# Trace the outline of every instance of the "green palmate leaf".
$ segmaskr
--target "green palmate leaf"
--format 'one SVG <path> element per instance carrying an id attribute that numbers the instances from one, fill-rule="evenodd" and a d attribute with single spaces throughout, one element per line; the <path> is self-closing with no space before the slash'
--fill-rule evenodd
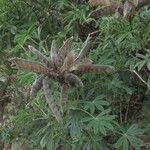
<path id="1" fill-rule="evenodd" d="M 86 110 L 90 110 L 90 112 L 92 115 L 95 111 L 95 104 L 92 102 L 86 102 L 84 108 Z"/>
<path id="2" fill-rule="evenodd" d="M 95 100 L 94 99 L 94 103 L 97 108 L 102 111 L 103 110 L 104 110 L 103 106 L 109 106 L 109 102 L 102 100 L 97 100 L 99 99 Z"/>
<path id="3" fill-rule="evenodd" d="M 107 128 L 112 131 L 114 130 L 114 128 L 112 124 L 106 121 L 104 123 Z"/>
<path id="4" fill-rule="evenodd" d="M 106 132 L 107 132 L 105 127 L 107 126 L 104 126 L 104 122 L 99 122 L 99 126 L 100 126 L 99 130 L 102 134 L 106 136 Z"/>
<path id="5" fill-rule="evenodd" d="M 89 109 L 91 114 L 93 114 L 95 112 L 96 108 L 101 111 L 105 110 L 104 109 L 104 106 L 109 106 L 109 103 L 106 101 L 102 99 L 105 99 L 105 96 L 103 95 L 101 95 L 97 97 L 91 102 L 85 102 L 84 108 L 86 109 L 84 110 L 88 110 Z"/>
<path id="6" fill-rule="evenodd" d="M 126 136 L 121 136 L 123 137 L 119 138 L 115 145 L 116 145 L 117 148 L 122 147 L 123 149 L 124 150 L 129 150 L 129 144 L 128 140 Z"/>
<path id="7" fill-rule="evenodd" d="M 96 117 L 94 120 L 90 121 L 88 125 L 90 129 L 91 127 L 96 135 L 97 134 L 99 130 L 99 121 Z"/>
<path id="8" fill-rule="evenodd" d="M 91 117 L 85 117 L 81 120 L 83 123 L 88 122 L 92 120 L 93 120 L 94 116 L 93 118 Z"/>
<path id="9" fill-rule="evenodd" d="M 147 65 L 148 70 L 150 67 L 149 68 L 150 64 L 149 66 L 150 62 L 150 54 L 148 51 L 145 55 L 137 53 L 136 55 L 138 59 L 141 59 L 139 60 L 138 61 L 134 66 L 135 69 L 137 66 L 138 70 L 139 71 L 144 67 L 142 66 Z"/>
<path id="10" fill-rule="evenodd" d="M 141 147 L 144 143 L 142 140 L 134 136 L 129 136 L 127 137 L 132 146 L 137 150 L 140 150 Z"/>
<path id="11" fill-rule="evenodd" d="M 79 138 L 79 136 L 80 136 L 82 131 L 82 127 L 80 126 L 82 126 L 80 122 L 76 119 L 72 118 L 70 122 L 70 127 L 69 125 L 71 137 L 74 139 Z"/>
<path id="12" fill-rule="evenodd" d="M 138 71 L 140 71 L 144 65 L 145 65 L 147 61 L 145 60 L 141 61 L 140 62 L 138 65 Z"/>
<path id="13" fill-rule="evenodd" d="M 126 132 L 122 134 L 122 135 L 118 140 L 116 143 L 116 147 L 123 147 L 123 150 L 128 150 L 129 144 L 131 144 L 136 150 L 140 150 L 141 147 L 144 143 L 141 139 L 136 136 L 139 135 L 143 133 L 143 130 L 139 129 L 137 124 L 133 124 Z"/>
<path id="14" fill-rule="evenodd" d="M 129 143 L 126 137 L 124 137 L 123 140 L 123 150 L 128 150 L 129 148 Z"/>
<path id="15" fill-rule="evenodd" d="M 117 140 L 116 144 L 115 144 L 117 148 L 121 147 L 123 144 L 124 137 L 123 136 L 121 137 Z"/>
<path id="16" fill-rule="evenodd" d="M 94 115 L 95 110 L 95 106 L 92 102 L 89 108 L 92 115 L 93 113 Z"/>
<path id="17" fill-rule="evenodd" d="M 143 130 L 139 128 L 137 124 L 133 124 L 127 131 L 126 133 L 129 135 L 138 135 L 143 133 Z"/>
<path id="18" fill-rule="evenodd" d="M 108 112 L 108 110 L 105 111 L 101 113 L 96 117 L 95 118 L 91 118 L 91 120 L 89 122 L 88 127 L 93 129 L 94 133 L 96 134 L 100 132 L 101 133 L 105 135 L 106 135 L 107 131 L 109 130 L 113 130 L 114 128 L 112 122 L 112 121 L 115 117 L 112 115 L 107 114 Z"/>

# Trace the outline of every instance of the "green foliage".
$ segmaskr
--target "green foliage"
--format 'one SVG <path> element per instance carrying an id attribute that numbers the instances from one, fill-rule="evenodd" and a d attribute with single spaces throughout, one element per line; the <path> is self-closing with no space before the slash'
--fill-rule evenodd
<path id="1" fill-rule="evenodd" d="M 94 114 L 96 109 L 96 108 L 101 111 L 105 110 L 104 109 L 104 106 L 109 106 L 109 104 L 106 100 L 102 100 L 106 97 L 103 95 L 101 95 L 97 97 L 92 101 L 93 102 L 89 101 L 85 102 L 84 106 L 85 104 L 84 109 L 87 110 L 89 109 L 91 114 Z"/>
<path id="2" fill-rule="evenodd" d="M 140 116 L 136 125 L 134 118 L 138 113 L 133 117 L 134 113 L 129 113 L 130 109 L 134 109 L 129 107 L 130 103 L 135 106 L 138 102 L 134 98 L 144 87 L 143 83 L 141 88 L 139 85 L 139 80 L 135 81 L 134 75 L 132 73 L 133 70 L 144 72 L 140 74 L 145 81 L 149 78 L 150 62 L 149 44 L 150 42 L 150 9 L 147 7 L 142 8 L 133 19 L 131 22 L 119 17 L 118 18 L 114 15 L 100 18 L 97 20 L 87 17 L 91 9 L 86 1 L 64 0 L 55 1 L 51 0 L 37 1 L 39 0 L 30 0 L 26 1 L 20 0 L 15 1 L 11 0 L 0 0 L 0 88 L 2 90 L 6 82 L 6 78 L 11 74 L 18 76 L 14 83 L 10 83 L 7 94 L 11 92 L 13 105 L 9 107 L 15 107 L 12 113 L 9 109 L 7 118 L 6 126 L 0 129 L 0 139 L 7 144 L 11 143 L 17 139 L 25 139 L 29 141 L 31 149 L 42 150 L 52 150 L 61 147 L 68 150 L 70 149 L 96 150 L 101 149 L 105 150 L 117 148 L 117 149 L 130 150 L 132 146 L 135 149 L 141 149 L 144 143 L 138 136 L 144 133 L 142 129 L 149 135 L 150 126 L 148 121 L 150 114 L 149 107 L 144 98 L 140 103 L 142 109 L 138 108 Z M 91 25 L 87 29 L 87 33 L 91 32 L 90 28 L 101 31 L 96 37 L 92 39 L 92 48 L 88 56 L 94 63 L 103 64 L 108 64 L 114 66 L 115 70 L 112 74 L 106 75 L 107 74 L 96 75 L 90 74 L 81 76 L 85 86 L 83 90 L 75 88 L 69 93 L 69 100 L 67 103 L 67 111 L 64 116 L 63 123 L 59 125 L 53 118 L 52 114 L 45 102 L 41 91 L 31 102 L 26 102 L 22 105 L 23 100 L 19 92 L 25 87 L 29 87 L 36 77 L 35 73 L 12 70 L 7 60 L 9 57 L 16 56 L 23 57 L 27 59 L 35 58 L 32 55 L 27 49 L 28 44 L 34 45 L 38 49 L 47 55 L 50 48 L 51 41 L 55 38 L 58 48 L 62 41 L 71 36 L 74 36 L 73 47 L 74 51 L 79 51 L 82 37 L 80 33 L 85 25 Z M 58 102 L 60 87 L 56 83 L 53 92 L 54 97 Z M 147 102 L 150 100 L 149 91 L 147 89 L 146 98 Z"/>
<path id="3" fill-rule="evenodd" d="M 116 147 L 119 148 L 117 147 L 122 147 L 123 149 L 124 150 L 128 150 L 129 148 L 129 144 L 131 144 L 136 150 L 140 150 L 141 147 L 144 143 L 141 139 L 136 136 L 139 135 L 143 133 L 143 130 L 139 129 L 141 128 L 138 128 L 137 124 L 133 124 L 129 129 L 126 129 L 128 130 L 124 132 L 124 130 L 122 134 L 121 132 L 122 135 L 118 140 L 116 143 Z"/>
<path id="4" fill-rule="evenodd" d="M 114 121 L 115 116 L 107 114 L 111 111 L 109 109 L 104 111 L 103 111 L 95 117 L 94 116 L 86 117 L 84 120 L 84 122 L 88 122 L 88 127 L 92 129 L 93 129 L 94 134 L 102 133 L 103 135 L 107 135 L 106 132 L 107 130 L 110 131 L 108 130 L 112 131 L 114 129 L 112 123 L 113 119 Z"/>

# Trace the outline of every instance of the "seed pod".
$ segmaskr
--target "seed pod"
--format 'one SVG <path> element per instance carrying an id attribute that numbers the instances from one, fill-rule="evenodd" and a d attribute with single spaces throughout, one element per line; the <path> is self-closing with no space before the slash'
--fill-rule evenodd
<path id="1" fill-rule="evenodd" d="M 131 0 L 125 0 L 123 4 L 123 16 L 128 19 L 131 20 L 136 13 L 136 6 L 135 1 Z"/>
<path id="2" fill-rule="evenodd" d="M 76 86 L 83 87 L 84 86 L 80 78 L 74 74 L 72 73 L 68 73 L 66 74 L 65 75 L 65 82 L 70 84 L 72 86 Z"/>
<path id="3" fill-rule="evenodd" d="M 13 64 L 11 65 L 15 65 L 18 69 L 21 69 L 34 72 L 44 74 L 49 74 L 50 70 L 45 66 L 41 64 L 39 64 L 36 62 L 34 62 L 20 58 L 11 58 L 9 61 Z"/>
<path id="4" fill-rule="evenodd" d="M 36 94 L 42 87 L 43 84 L 42 84 L 44 77 L 44 75 L 40 75 L 35 81 L 32 86 L 30 90 L 30 98 L 32 99 Z"/>
<path id="5" fill-rule="evenodd" d="M 70 52 L 72 44 L 72 39 L 74 38 L 70 37 L 72 38 L 67 39 L 59 50 L 56 63 L 56 66 L 61 67 L 63 64 L 63 62 L 68 53 Z"/>
<path id="6" fill-rule="evenodd" d="M 53 114 L 58 122 L 61 122 L 62 118 L 59 110 L 54 100 L 50 91 L 48 83 L 48 79 L 46 78 L 44 78 L 43 81 L 43 91 L 47 102 Z"/>
<path id="7" fill-rule="evenodd" d="M 60 99 L 61 112 L 63 113 L 63 112 L 65 108 L 68 97 L 69 85 L 67 84 L 63 84 L 61 88 Z"/>
<path id="8" fill-rule="evenodd" d="M 75 53 L 72 51 L 69 53 L 68 54 L 65 59 L 63 65 L 60 69 L 60 72 L 63 72 L 68 70 L 73 63 L 76 57 Z"/>
<path id="9" fill-rule="evenodd" d="M 112 72 L 113 68 L 112 67 L 108 65 L 104 65 L 92 64 L 80 64 L 82 65 L 78 65 L 74 67 L 72 71 L 76 74 L 81 73 L 108 73 Z"/>
<path id="10" fill-rule="evenodd" d="M 70 72 L 74 71 L 77 67 L 78 69 L 78 66 L 83 65 L 87 65 L 92 64 L 92 60 L 91 60 L 87 58 L 84 58 L 80 59 L 76 59 L 71 66 L 70 65 L 69 72 Z"/>
<path id="11" fill-rule="evenodd" d="M 51 47 L 49 59 L 52 63 L 54 65 L 55 65 L 57 58 L 57 48 L 55 40 L 53 40 L 51 44 Z"/>
<path id="12" fill-rule="evenodd" d="M 96 6 L 100 5 L 105 6 L 109 6 L 114 4 L 118 4 L 119 2 L 119 0 L 89 0 L 88 3 L 92 6 Z"/>

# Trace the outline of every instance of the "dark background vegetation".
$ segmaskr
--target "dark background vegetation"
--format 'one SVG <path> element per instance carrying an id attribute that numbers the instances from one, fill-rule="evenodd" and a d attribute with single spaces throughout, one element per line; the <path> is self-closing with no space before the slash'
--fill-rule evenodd
<path id="1" fill-rule="evenodd" d="M 105 150 L 118 149 L 122 150 L 135 149 L 150 149 L 150 89 L 150 84 L 149 80 L 150 70 L 150 11 L 149 6 L 141 7 L 130 21 L 121 16 L 112 15 L 100 17 L 96 20 L 88 15 L 94 9 L 84 0 L 0 0 L 0 124 L 0 150 L 2 150 L 6 147 L 23 147 L 20 149 L 51 150 L 71 150 Z M 110 74 L 105 74 L 95 75 L 91 74 L 82 76 L 82 80 L 85 86 L 83 90 L 75 88 L 69 93 L 69 98 L 67 106 L 68 111 L 63 118 L 64 122 L 61 125 L 57 123 L 43 98 L 43 96 L 40 92 L 32 101 L 27 101 L 25 93 L 36 77 L 36 74 L 19 70 L 18 71 L 11 68 L 8 59 L 15 56 L 26 58 L 33 58 L 26 47 L 29 43 L 47 55 L 53 38 L 59 47 L 66 38 L 73 36 L 73 49 L 78 52 L 82 44 L 86 39 L 89 33 L 99 31 L 92 39 L 91 48 L 88 57 L 92 59 L 94 63 L 112 65 L 116 70 Z M 59 95 L 60 87 L 56 85 L 53 93 L 56 100 L 59 100 Z"/>

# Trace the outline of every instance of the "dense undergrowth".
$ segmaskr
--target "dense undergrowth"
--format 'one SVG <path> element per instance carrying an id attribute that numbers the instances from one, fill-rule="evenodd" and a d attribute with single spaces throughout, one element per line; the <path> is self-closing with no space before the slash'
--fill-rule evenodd
<path id="1" fill-rule="evenodd" d="M 150 114 L 150 91 L 149 93 L 150 85 L 149 81 L 150 65 L 150 9 L 146 7 L 141 8 L 130 22 L 123 18 L 115 15 L 100 18 L 97 20 L 87 17 L 91 9 L 85 1 L 65 0 L 56 1 L 52 0 L 47 0 L 41 1 L 35 0 L 29 1 L 19 0 L 15 1 L 11 0 L 0 0 L 0 69 L 1 111 L 5 105 L 4 101 L 9 99 L 9 103 L 5 109 L 3 114 L 4 119 L 0 131 L 0 137 L 1 143 L 5 143 L 6 146 L 16 142 L 26 144 L 27 149 L 42 149 L 47 150 L 62 149 L 66 150 L 73 149 L 91 150 L 124 149 L 122 150 L 134 149 L 149 148 L 149 134 L 150 124 L 149 120 Z M 73 36 L 73 50 L 79 51 L 83 42 L 87 37 L 87 35 L 94 31 L 99 31 L 93 39 L 91 49 L 88 56 L 94 63 L 111 65 L 116 69 L 110 74 L 104 74 L 96 75 L 90 74 L 82 76 L 82 80 L 85 86 L 83 89 L 73 88 L 69 94 L 69 99 L 67 105 L 67 111 L 63 118 L 63 124 L 57 123 L 46 103 L 41 92 L 31 101 L 27 101 L 24 93 L 33 82 L 36 77 L 36 73 L 20 71 L 11 69 L 8 58 L 15 56 L 26 58 L 33 58 L 26 47 L 29 43 L 47 55 L 50 47 L 51 41 L 55 39 L 59 47 L 62 41 L 69 37 Z M 60 88 L 56 83 L 53 95 L 58 102 Z"/>

